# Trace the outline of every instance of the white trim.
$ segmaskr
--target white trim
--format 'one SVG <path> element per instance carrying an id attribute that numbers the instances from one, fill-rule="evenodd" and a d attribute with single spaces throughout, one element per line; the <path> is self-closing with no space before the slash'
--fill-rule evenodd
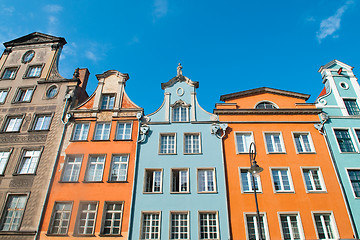
<path id="1" fill-rule="evenodd" d="M 318 230 L 316 226 L 315 216 L 313 215 L 318 214 L 330 214 L 330 219 L 333 232 L 334 238 L 325 238 L 328 239 L 339 239 L 339 234 L 338 230 L 334 216 L 333 211 L 311 211 L 311 215 L 313 220 L 314 228 L 318 239 L 320 239 L 319 237 Z M 324 231 L 326 228 L 323 224 Z M 321 239 L 323 239 L 322 237 Z"/>
<path id="2" fill-rule="evenodd" d="M 303 167 L 305 166 L 300 166 L 300 169 L 301 171 L 304 184 L 306 193 L 327 193 L 327 191 L 323 176 L 320 166 L 316 166 L 312 167 L 313 166 L 309 166 Z M 304 174 L 304 170 L 310 170 L 312 169 L 316 169 L 318 172 L 318 174 L 320 182 L 322 189 L 323 190 L 309 190 L 307 189 L 306 180 Z"/>
<path id="3" fill-rule="evenodd" d="M 203 240 L 217 240 L 221 239 L 220 236 L 219 214 L 218 211 L 215 210 L 215 211 L 208 210 L 202 211 L 199 210 L 198 213 L 198 239 L 202 239 L 201 237 L 201 233 L 200 228 L 201 230 L 200 218 L 200 214 L 215 214 L 216 216 L 216 222 L 217 234 L 217 238 L 206 239 L 206 238 Z"/>
<path id="4" fill-rule="evenodd" d="M 156 239 L 160 240 L 161 238 L 161 228 L 162 212 L 160 211 L 141 211 L 141 219 L 139 231 L 140 231 L 139 238 L 141 240 L 143 240 L 142 235 L 143 226 L 144 218 L 143 219 L 145 213 L 146 214 L 158 214 L 159 216 L 159 223 L 158 228 L 159 226 L 159 233 L 158 231 L 159 238 Z"/>
<path id="5" fill-rule="evenodd" d="M 253 108 L 256 109 L 256 106 L 261 103 L 266 102 L 268 102 L 274 105 L 274 106 L 277 110 L 279 108 L 278 105 L 273 102 L 269 100 L 263 100 L 259 101 L 255 104 Z"/>
<path id="6" fill-rule="evenodd" d="M 177 153 L 177 133 L 175 132 L 165 132 L 163 133 L 159 133 L 159 141 L 158 154 L 161 155 L 176 155 Z M 174 153 L 161 153 L 161 140 L 162 136 L 174 136 Z"/>
<path id="7" fill-rule="evenodd" d="M 170 193 L 179 194 L 183 194 L 190 193 L 190 169 L 188 168 L 171 168 L 170 171 Z M 187 191 L 180 191 L 181 187 L 181 184 L 179 187 L 179 191 L 177 192 L 173 191 L 173 170 L 182 171 L 186 170 L 187 172 Z M 181 179 L 181 176 L 179 176 L 179 179 Z M 180 185 L 180 180 L 179 183 Z"/>
<path id="8" fill-rule="evenodd" d="M 238 167 L 239 175 L 240 185 L 241 193 L 249 193 L 253 194 L 254 192 L 253 190 L 247 191 L 244 190 L 243 187 L 241 174 L 241 170 L 247 170 L 247 171 L 251 168 L 245 167 Z M 255 178 L 256 182 L 257 180 L 258 186 L 258 190 L 256 190 L 256 193 L 262 193 L 262 187 L 260 175 L 256 177 Z M 247 175 L 247 179 L 249 182 L 252 189 L 252 178 L 249 179 L 249 175 Z M 248 174 L 250 174 L 251 175 L 249 171 Z"/>
<path id="9" fill-rule="evenodd" d="M 170 210 L 169 213 L 169 239 L 173 239 L 171 238 L 172 228 L 172 217 L 171 219 L 172 214 L 187 214 L 187 231 L 188 229 L 187 233 L 188 237 L 187 239 L 191 239 L 190 232 L 190 211 L 186 210 L 185 211 L 177 210 Z"/>
<path id="10" fill-rule="evenodd" d="M 273 189 L 274 193 L 295 193 L 294 185 L 293 184 L 291 172 L 289 167 L 269 167 L 270 171 L 270 174 L 272 182 Z M 273 177 L 272 170 L 287 170 L 289 180 L 290 190 L 276 190 Z M 281 183 L 282 185 L 282 180 Z"/>
<path id="11" fill-rule="evenodd" d="M 249 152 L 247 151 L 243 152 L 239 152 L 238 149 L 237 134 L 244 134 L 242 135 L 250 134 L 251 141 L 249 142 L 255 142 L 254 137 L 254 135 L 252 131 L 234 131 L 234 140 L 236 152 L 236 154 L 248 154 Z M 248 145 L 250 146 L 250 144 Z"/>
<path id="12" fill-rule="evenodd" d="M 339 153 L 350 154 L 352 154 L 359 153 L 359 149 L 356 143 L 355 145 L 354 142 L 358 142 L 358 139 L 357 141 L 355 140 L 352 132 L 350 127 L 333 127 L 331 128 L 333 136 L 334 137 L 337 144 Z M 338 141 L 335 132 L 335 130 L 347 130 L 351 139 L 353 146 L 355 151 L 353 152 L 342 152 Z"/>
<path id="13" fill-rule="evenodd" d="M 356 199 L 360 199 L 360 197 L 357 197 L 355 194 L 354 188 L 353 188 L 350 177 L 349 176 L 348 170 L 356 170 L 360 171 L 360 167 L 347 167 L 345 168 L 347 177 L 351 188 L 353 193 L 354 198 Z"/>
<path id="14" fill-rule="evenodd" d="M 293 131 L 291 132 L 294 145 L 296 153 L 299 154 L 315 154 L 316 152 L 315 147 L 313 143 L 312 136 L 311 138 L 311 133 L 309 132 L 303 131 L 305 132 L 299 131 Z M 296 145 L 295 136 L 293 136 L 297 134 L 304 135 L 306 134 L 308 137 L 311 150 L 310 152 L 305 152 L 307 151 L 301 152 L 299 152 Z"/>
<path id="15" fill-rule="evenodd" d="M 263 136 L 265 147 L 266 153 L 269 154 L 286 154 L 286 150 L 285 145 L 283 139 L 282 132 L 280 131 L 263 131 L 262 134 L 263 132 Z M 269 152 L 267 147 L 266 134 L 279 134 L 280 143 L 282 148 L 282 152 Z M 275 145 L 273 146 L 274 148 L 275 150 Z"/>
<path id="16" fill-rule="evenodd" d="M 145 168 L 144 171 L 143 189 L 143 194 L 162 194 L 163 180 L 163 169 L 161 168 Z M 147 171 L 151 171 L 152 173 L 160 171 L 160 190 L 155 192 L 154 189 L 154 177 L 153 175 L 153 180 L 151 188 L 151 192 L 146 192 L 146 187 Z"/>
<path id="17" fill-rule="evenodd" d="M 266 212 L 259 212 L 260 216 L 262 216 L 263 217 L 264 229 L 265 236 L 266 240 L 269 240 L 270 238 L 268 224 Z M 255 215 L 255 217 L 257 213 L 255 212 L 243 212 L 245 227 L 246 235 L 246 239 L 249 240 L 248 226 L 247 221 L 247 215 Z M 255 231 L 258 232 L 257 222 L 255 223 L 254 221 Z"/>
<path id="18" fill-rule="evenodd" d="M 279 224 L 281 235 L 282 239 L 284 239 L 283 231 L 281 221 L 281 215 L 296 215 L 297 219 L 298 227 L 300 238 L 301 239 L 305 240 L 305 238 L 302 223 L 301 219 L 300 212 L 296 211 L 291 211 L 287 212 L 277 212 Z M 292 229 L 291 227 L 290 229 Z"/>
<path id="19" fill-rule="evenodd" d="M 216 173 L 216 169 L 215 167 L 212 167 L 208 168 L 197 168 L 196 178 L 197 180 L 197 193 L 203 194 L 203 193 L 207 194 L 205 193 L 217 193 L 217 188 Z M 205 189 L 205 191 L 199 191 L 199 171 L 202 170 L 212 170 L 213 174 L 213 180 L 214 190 L 212 191 L 208 191 Z M 206 183 L 206 180 L 207 176 L 204 180 L 204 183 Z M 207 184 L 205 184 L 205 188 L 206 188 Z"/>

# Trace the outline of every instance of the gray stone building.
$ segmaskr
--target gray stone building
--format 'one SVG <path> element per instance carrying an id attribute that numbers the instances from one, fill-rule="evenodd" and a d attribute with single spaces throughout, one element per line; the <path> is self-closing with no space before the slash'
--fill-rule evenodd
<path id="1" fill-rule="evenodd" d="M 89 73 L 87 69 L 76 69 L 73 79 L 65 79 L 58 72 L 58 62 L 62 48 L 66 43 L 65 39 L 36 32 L 5 43 L 5 49 L 0 59 L 0 215 L 0 239 L 35 239 L 39 229 L 41 218 L 45 204 L 60 146 L 67 124 L 67 109 L 75 105 L 87 96 L 85 89 Z"/>

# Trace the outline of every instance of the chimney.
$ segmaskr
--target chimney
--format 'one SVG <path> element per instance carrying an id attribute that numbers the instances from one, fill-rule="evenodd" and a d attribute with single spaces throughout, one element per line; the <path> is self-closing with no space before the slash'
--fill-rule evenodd
<path id="1" fill-rule="evenodd" d="M 88 69 L 86 68 L 83 68 L 79 69 L 79 79 L 81 82 L 79 85 L 81 88 L 85 90 L 88 82 L 88 80 L 90 73 Z"/>

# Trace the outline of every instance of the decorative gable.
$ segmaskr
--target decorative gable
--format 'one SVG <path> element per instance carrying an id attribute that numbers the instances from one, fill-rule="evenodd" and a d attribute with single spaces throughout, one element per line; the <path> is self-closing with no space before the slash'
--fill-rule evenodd
<path id="1" fill-rule="evenodd" d="M 65 39 L 61 37 L 57 37 L 50 35 L 44 34 L 39 32 L 35 32 L 8 42 L 5 42 L 4 45 L 6 47 L 18 46 L 23 45 L 39 44 L 46 43 L 61 43 L 59 44 L 64 45 L 67 43 Z"/>

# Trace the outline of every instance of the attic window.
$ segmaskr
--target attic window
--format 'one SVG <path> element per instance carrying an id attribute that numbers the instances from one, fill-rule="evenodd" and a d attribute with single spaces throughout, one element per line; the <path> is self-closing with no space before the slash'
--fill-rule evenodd
<path id="1" fill-rule="evenodd" d="M 277 108 L 273 103 L 266 101 L 262 101 L 264 102 L 261 102 L 255 106 L 255 109 L 275 109 Z"/>

